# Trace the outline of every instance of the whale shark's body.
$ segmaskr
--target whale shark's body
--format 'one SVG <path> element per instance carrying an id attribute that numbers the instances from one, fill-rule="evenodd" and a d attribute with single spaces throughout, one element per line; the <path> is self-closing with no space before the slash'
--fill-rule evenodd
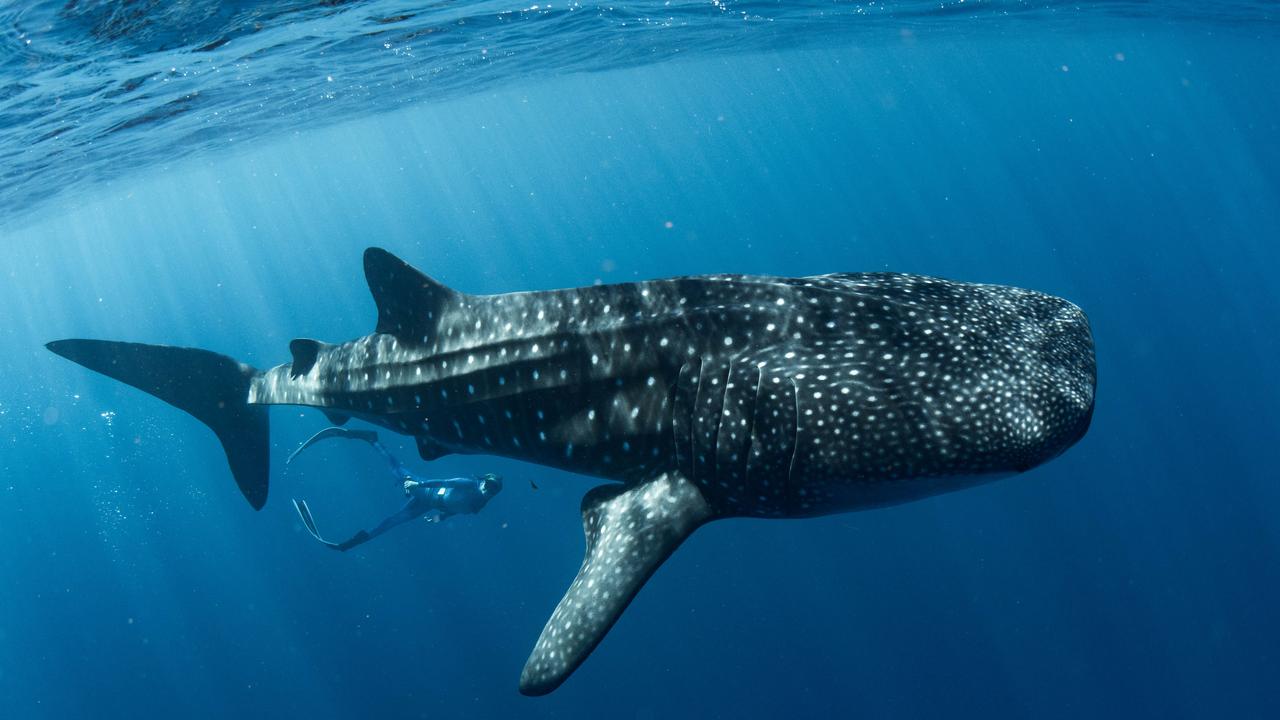
<path id="1" fill-rule="evenodd" d="M 618 481 L 589 491 L 581 504 L 588 547 L 579 574 L 545 627 L 521 676 L 521 692 L 537 695 L 552 691 L 586 658 L 651 574 L 692 531 L 709 520 L 733 516 L 804 517 L 900 503 L 1025 470 L 1058 455 L 1086 433 L 1094 404 L 1095 364 L 1091 331 L 1081 310 L 1065 300 L 1022 289 L 885 273 L 786 278 L 731 275 L 682 278 L 554 291 L 477 296 L 452 291 L 378 248 L 365 253 L 365 272 L 380 313 L 375 333 L 340 345 L 295 339 L 292 362 L 262 372 L 208 351 L 90 340 L 57 340 L 50 350 L 147 391 L 204 420 L 220 436 L 241 491 L 256 509 L 267 500 L 267 404 L 316 406 L 338 423 L 353 417 L 414 437 L 424 460 L 455 452 L 496 454 Z"/>

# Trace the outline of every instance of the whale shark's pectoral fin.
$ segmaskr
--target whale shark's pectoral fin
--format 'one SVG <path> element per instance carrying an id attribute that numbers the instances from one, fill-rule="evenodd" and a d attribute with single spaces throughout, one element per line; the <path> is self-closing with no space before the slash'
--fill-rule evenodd
<path id="1" fill-rule="evenodd" d="M 590 490 L 583 499 L 582 511 L 586 543 L 585 558 L 577 576 L 543 630 L 523 670 L 519 690 L 526 695 L 543 695 L 555 689 L 583 662 L 610 629 L 647 579 L 695 529 L 712 517 L 711 510 L 696 487 L 681 475 L 669 473 L 633 486 L 606 485 Z"/>

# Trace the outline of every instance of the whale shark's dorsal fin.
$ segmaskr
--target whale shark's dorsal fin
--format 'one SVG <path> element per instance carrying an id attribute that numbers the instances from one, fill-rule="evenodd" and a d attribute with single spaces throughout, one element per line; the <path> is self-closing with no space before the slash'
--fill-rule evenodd
<path id="1" fill-rule="evenodd" d="M 591 653 L 650 576 L 695 529 L 711 518 L 712 512 L 696 486 L 680 475 L 669 473 L 632 486 L 608 485 L 595 488 L 583 496 L 582 511 L 586 543 L 585 558 L 577 576 L 546 624 L 521 674 L 520 691 L 527 695 L 543 695 L 557 688 Z"/>
<path id="2" fill-rule="evenodd" d="M 382 248 L 370 247 L 364 252 L 364 266 L 367 281 L 378 309 L 378 319 L 375 332 L 390 334 L 405 338 L 421 338 L 429 336 L 436 326 L 443 308 L 461 294 L 436 281 Z"/>

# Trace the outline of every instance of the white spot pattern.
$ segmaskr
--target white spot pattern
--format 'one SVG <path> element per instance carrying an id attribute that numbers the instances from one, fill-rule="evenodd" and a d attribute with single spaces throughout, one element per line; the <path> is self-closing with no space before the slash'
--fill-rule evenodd
<path id="1" fill-rule="evenodd" d="M 378 297 L 381 332 L 340 345 L 321 345 L 313 364 L 295 379 L 285 364 L 253 379 L 249 402 L 312 405 L 417 435 L 424 458 L 460 451 L 495 453 L 627 483 L 619 499 L 658 485 L 684 498 L 692 491 L 713 515 L 804 516 L 900 502 L 972 484 L 989 475 L 1025 470 L 1060 453 L 1084 433 L 1092 413 L 1095 371 L 1091 333 L 1083 312 L 1064 300 L 1025 290 L 887 273 L 793 278 L 713 276 L 496 296 L 472 296 L 454 292 L 421 275 L 413 276 L 408 298 Z M 639 585 L 637 570 L 665 553 L 620 562 L 633 535 L 617 528 L 639 529 L 666 516 L 637 515 L 650 501 L 614 499 L 588 520 L 588 561 L 565 602 L 585 603 L 571 613 L 558 609 L 535 653 L 534 688 L 558 684 L 613 621 Z M 397 283 L 366 263 L 371 287 L 388 293 Z M 594 607 L 611 619 L 579 617 Z"/>

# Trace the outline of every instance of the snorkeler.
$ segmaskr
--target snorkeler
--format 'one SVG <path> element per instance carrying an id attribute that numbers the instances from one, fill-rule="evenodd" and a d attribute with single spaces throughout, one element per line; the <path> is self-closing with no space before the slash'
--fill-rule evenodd
<path id="1" fill-rule="evenodd" d="M 344 542 L 336 543 L 325 540 L 319 533 L 310 510 L 305 501 L 294 499 L 294 504 L 306 528 L 314 538 L 329 548 L 340 551 L 346 551 L 384 533 L 392 528 L 422 516 L 429 522 L 439 522 L 455 514 L 476 514 L 503 488 L 501 476 L 490 474 L 469 478 L 435 479 L 421 479 L 409 470 L 378 441 L 376 432 L 330 427 L 315 434 L 290 455 L 287 462 L 291 462 L 304 450 L 322 440 L 334 437 L 366 441 L 386 459 L 397 482 L 401 483 L 408 502 L 398 511 L 367 532 L 362 530 Z"/>

